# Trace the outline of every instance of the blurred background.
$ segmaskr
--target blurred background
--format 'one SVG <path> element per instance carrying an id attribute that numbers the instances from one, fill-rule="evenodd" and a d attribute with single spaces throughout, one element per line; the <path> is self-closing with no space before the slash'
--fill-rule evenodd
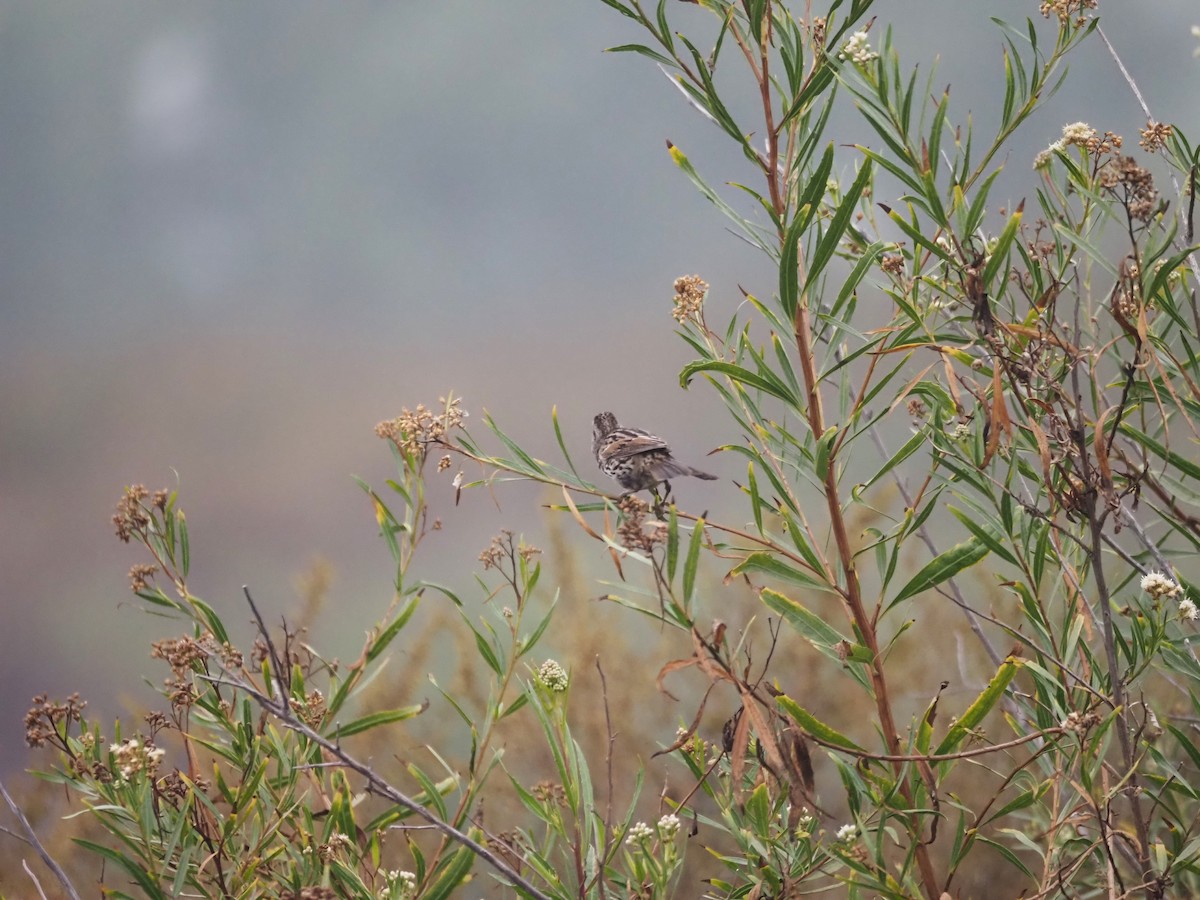
<path id="1" fill-rule="evenodd" d="M 703 383 L 681 392 L 677 371 L 690 358 L 670 319 L 673 279 L 694 271 L 710 282 L 709 321 L 725 322 L 746 290 L 770 296 L 775 277 L 670 163 L 663 141 L 676 142 L 713 184 L 752 179 L 739 152 L 693 112 L 648 59 L 601 52 L 643 36 L 599 0 L 471 2 L 175 4 L 152 0 L 19 0 L 0 5 L 0 604 L 0 772 L 47 764 L 22 744 L 21 716 L 34 693 L 82 691 L 102 719 L 144 707 L 165 670 L 148 658 L 148 643 L 178 629 L 135 610 L 125 572 L 140 556 L 116 541 L 109 518 L 125 484 L 178 488 L 192 534 L 192 589 L 237 625 L 249 619 L 239 589 L 249 583 L 270 619 L 294 608 L 315 576 L 328 582 L 322 637 L 347 656 L 391 599 L 393 569 L 368 503 L 350 475 L 381 485 L 393 466 L 373 424 L 452 390 L 464 397 L 478 438 L 485 409 L 534 454 L 557 460 L 549 410 L 556 405 L 570 448 L 589 473 L 590 417 L 602 408 L 669 438 L 683 457 L 727 479 L 680 486 L 684 505 L 739 519 L 736 460 L 703 455 L 732 437 Z M 1017 22 L 1037 13 L 1037 2 L 909 2 L 878 5 L 873 35 L 890 26 L 906 66 L 941 58 L 934 85 L 952 85 L 952 118 L 987 128 L 1002 76 L 1000 35 L 989 14 Z M 1190 26 L 1200 21 L 1194 0 L 1101 4 L 1102 23 L 1160 119 L 1195 129 L 1200 67 Z M 1144 118 L 1101 42 L 1093 39 L 1073 58 L 1074 78 L 1013 145 L 1003 190 L 1015 202 L 1032 190 L 1031 158 L 1073 120 L 1125 135 L 1132 150 Z M 426 544 L 425 574 L 466 587 L 478 554 L 502 525 L 545 541 L 544 493 L 501 484 L 492 499 L 477 491 L 456 508 L 446 488 L 434 500 L 445 527 Z M 586 597 L 563 597 L 566 629 L 590 621 Z M 872 142 L 862 125 L 845 115 L 843 143 Z M 677 21 L 708 24 L 706 12 L 680 3 Z M 840 172 L 853 171 L 855 152 L 841 148 Z"/>

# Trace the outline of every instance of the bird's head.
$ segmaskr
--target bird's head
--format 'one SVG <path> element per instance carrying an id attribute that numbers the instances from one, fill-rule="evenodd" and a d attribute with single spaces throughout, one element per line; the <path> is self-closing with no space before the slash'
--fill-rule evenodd
<path id="1" fill-rule="evenodd" d="M 598 439 L 610 433 L 618 428 L 617 420 L 614 414 L 610 412 L 602 412 L 594 417 L 593 424 L 593 435 L 594 439 Z"/>

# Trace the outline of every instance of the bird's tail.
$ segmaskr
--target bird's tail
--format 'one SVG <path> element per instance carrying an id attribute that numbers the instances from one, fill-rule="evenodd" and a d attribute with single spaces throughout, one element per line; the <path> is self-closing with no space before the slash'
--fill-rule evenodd
<path id="1" fill-rule="evenodd" d="M 654 476 L 661 481 L 666 481 L 676 477 L 689 476 L 707 480 L 717 480 L 717 476 L 702 471 L 685 465 L 669 457 L 654 468 Z"/>

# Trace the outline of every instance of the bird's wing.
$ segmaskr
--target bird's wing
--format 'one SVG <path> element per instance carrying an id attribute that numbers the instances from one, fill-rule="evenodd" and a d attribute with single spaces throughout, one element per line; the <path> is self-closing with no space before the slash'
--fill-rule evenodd
<path id="1" fill-rule="evenodd" d="M 660 438 L 638 429 L 622 428 L 610 433 L 609 439 L 599 451 L 600 461 L 623 459 L 653 450 L 668 449 L 667 443 Z"/>

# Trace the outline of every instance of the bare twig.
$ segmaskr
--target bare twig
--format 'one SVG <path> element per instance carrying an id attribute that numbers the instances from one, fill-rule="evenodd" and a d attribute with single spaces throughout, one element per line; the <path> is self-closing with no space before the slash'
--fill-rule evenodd
<path id="1" fill-rule="evenodd" d="M 1153 113 L 1134 79 L 1124 65 L 1119 55 L 1102 28 L 1097 27 L 1097 31 L 1147 119 L 1154 122 Z M 1189 266 L 1196 277 L 1200 280 L 1200 260 L 1193 251 L 1187 257 Z M 1179 198 L 1185 196 L 1173 171 L 1170 176 L 1176 194 Z"/>
<path id="2" fill-rule="evenodd" d="M 74 900 L 80 900 L 80 896 L 74 887 L 66 873 L 51 856 L 42 844 L 23 812 L 10 795 L 1 779 L 0 782 L 0 792 L 12 812 L 21 824 L 26 834 L 28 841 L 35 849 L 45 864 L 53 873 L 62 885 L 67 895 Z M 45 896 L 36 878 L 26 864 L 25 869 L 30 875 L 38 889 L 39 893 Z"/>

